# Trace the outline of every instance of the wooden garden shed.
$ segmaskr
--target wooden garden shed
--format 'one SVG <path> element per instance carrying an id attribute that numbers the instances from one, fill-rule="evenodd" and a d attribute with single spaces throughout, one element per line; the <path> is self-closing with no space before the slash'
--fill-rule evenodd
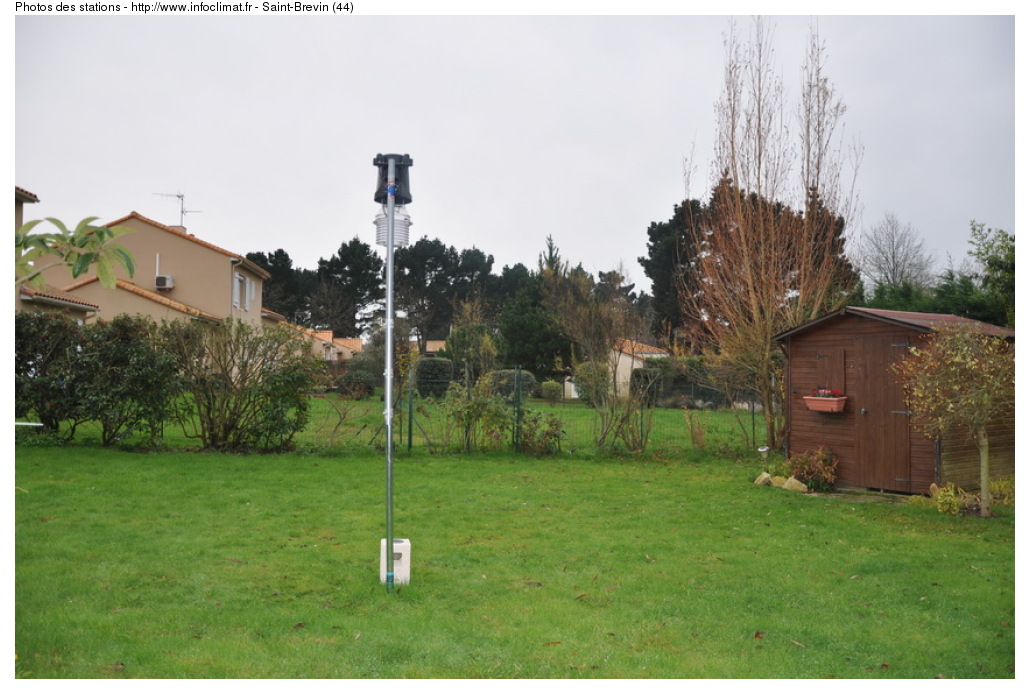
<path id="1" fill-rule="evenodd" d="M 890 367 L 930 333 L 943 324 L 967 323 L 984 332 L 1015 340 L 1011 330 L 950 315 L 845 307 L 774 337 L 786 354 L 785 388 L 786 424 L 786 449 L 788 456 L 824 446 L 838 456 L 837 485 L 914 493 L 927 493 L 931 484 L 954 483 L 966 489 L 979 488 L 979 453 L 968 429 L 957 430 L 940 439 L 930 439 L 912 425 L 902 389 Z M 1015 441 L 1015 412 L 990 426 L 991 477 L 1014 477 Z M 815 412 L 810 406 L 827 406 L 829 401 L 805 401 L 817 388 L 841 392 L 845 398 L 841 412 Z"/>

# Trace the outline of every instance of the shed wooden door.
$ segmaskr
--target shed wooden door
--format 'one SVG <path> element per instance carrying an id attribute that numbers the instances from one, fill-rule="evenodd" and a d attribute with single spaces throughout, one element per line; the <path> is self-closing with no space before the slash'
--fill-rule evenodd
<path id="1" fill-rule="evenodd" d="M 867 336 L 858 341 L 856 358 L 858 373 L 856 387 L 856 443 L 857 465 L 864 487 L 905 492 L 911 492 L 910 423 L 902 391 L 891 369 L 891 365 L 907 353 L 908 341 L 905 337 L 888 336 Z"/>

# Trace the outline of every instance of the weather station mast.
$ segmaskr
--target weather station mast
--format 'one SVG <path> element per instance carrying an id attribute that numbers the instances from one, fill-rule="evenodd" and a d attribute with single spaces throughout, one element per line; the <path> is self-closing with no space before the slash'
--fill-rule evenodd
<path id="1" fill-rule="evenodd" d="M 396 584 L 410 583 L 410 541 L 406 539 L 395 539 L 393 525 L 393 403 L 394 325 L 395 314 L 394 301 L 394 249 L 398 246 L 407 246 L 411 221 L 404 206 L 412 201 L 408 170 L 414 163 L 408 154 L 377 154 L 372 162 L 378 169 L 377 186 L 374 197 L 375 202 L 383 205 L 383 210 L 376 216 L 377 244 L 386 247 L 386 306 L 384 375 L 385 383 L 386 479 L 386 537 L 381 540 L 380 557 L 380 581 L 385 584 L 388 593 L 392 593 Z"/>

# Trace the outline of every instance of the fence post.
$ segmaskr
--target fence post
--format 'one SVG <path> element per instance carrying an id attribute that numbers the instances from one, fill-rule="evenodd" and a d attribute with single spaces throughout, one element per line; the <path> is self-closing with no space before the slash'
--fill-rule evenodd
<path id="1" fill-rule="evenodd" d="M 464 424 L 464 453 L 471 453 L 471 433 L 473 425 L 466 414 Z M 467 399 L 471 402 L 472 393 L 473 389 L 471 381 L 471 375 L 469 366 L 469 362 L 465 359 L 464 364 L 464 369 L 466 392 Z"/>
<path id="2" fill-rule="evenodd" d="M 417 360 L 413 360 L 413 362 L 409 369 L 408 398 L 408 451 L 411 452 L 413 447 L 413 398 L 414 384 L 415 364 L 417 364 Z"/>
<path id="3" fill-rule="evenodd" d="M 521 453 L 521 432 L 522 408 L 521 367 L 516 365 L 515 382 L 515 399 L 514 397 L 515 409 L 514 445 L 516 453 Z"/>

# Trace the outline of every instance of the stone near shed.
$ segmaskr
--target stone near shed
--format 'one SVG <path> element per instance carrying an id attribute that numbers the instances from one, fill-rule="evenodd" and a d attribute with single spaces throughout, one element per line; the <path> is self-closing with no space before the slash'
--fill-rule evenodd
<path id="1" fill-rule="evenodd" d="M 783 488 L 788 490 L 802 492 L 809 492 L 807 485 L 806 485 L 792 476 L 784 482 Z"/>
<path id="2" fill-rule="evenodd" d="M 754 484 L 762 486 L 771 486 L 772 482 L 771 483 L 772 477 L 768 472 L 764 472 L 755 479 Z"/>
<path id="3" fill-rule="evenodd" d="M 778 487 L 782 488 L 788 480 L 781 476 L 773 476 L 770 481 L 772 486 Z"/>

